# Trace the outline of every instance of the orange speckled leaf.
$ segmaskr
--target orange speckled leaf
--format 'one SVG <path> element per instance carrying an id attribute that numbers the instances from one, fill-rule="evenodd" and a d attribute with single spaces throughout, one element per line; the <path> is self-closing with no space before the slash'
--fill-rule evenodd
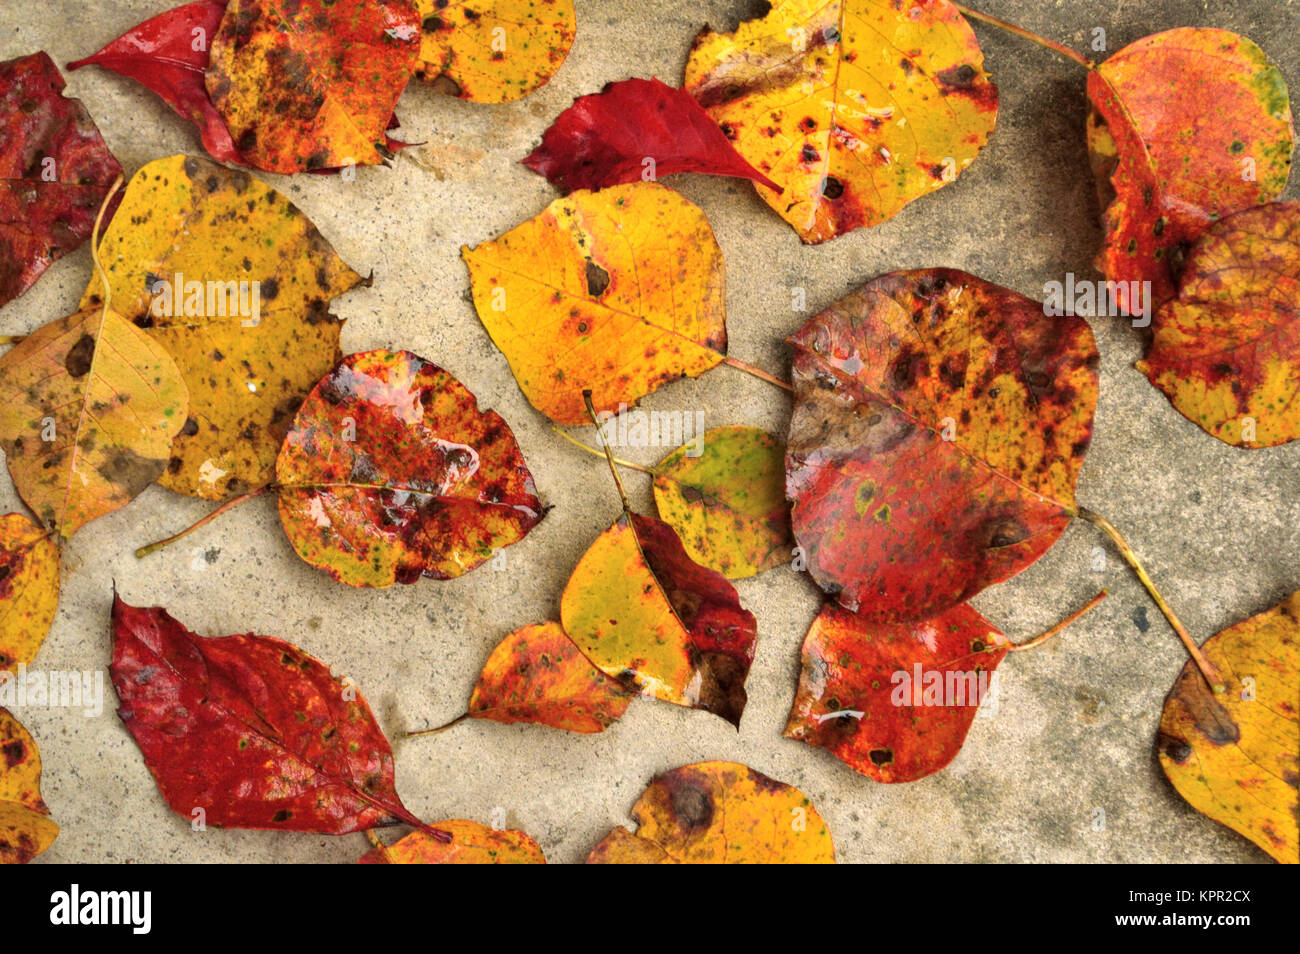
<path id="1" fill-rule="evenodd" d="M 13 670 L 18 663 L 27 664 L 33 660 L 53 621 L 58 600 L 60 563 L 59 550 L 48 533 L 23 514 L 12 513 L 0 516 L 0 670 Z"/>
<path id="2" fill-rule="evenodd" d="M 1191 248 L 1181 277 L 1178 297 L 1157 311 L 1150 348 L 1138 368 L 1168 396 L 1174 407 L 1213 436 L 1239 447 L 1269 447 L 1300 438 L 1300 242 L 1300 203 L 1290 201 L 1248 209 L 1214 223 Z"/>
<path id="3" fill-rule="evenodd" d="M 125 506 L 161 474 L 169 458 L 172 440 L 186 421 L 189 397 L 182 375 L 171 356 L 145 333 L 113 310 L 95 306 L 45 325 L 0 357 L 0 444 L 5 450 L 9 470 L 23 500 L 44 525 L 68 539 L 85 523 Z"/>
<path id="4" fill-rule="evenodd" d="M 635 514 L 622 516 L 592 544 L 577 565 L 562 595 L 561 614 L 564 630 L 583 653 L 603 672 L 662 700 L 715 713 L 738 727 L 747 696 L 744 685 L 754 654 L 757 621 L 741 606 L 735 590 L 721 574 L 692 562 L 673 530 L 661 521 Z"/>
<path id="5" fill-rule="evenodd" d="M 451 842 L 445 843 L 421 831 L 415 831 L 383 849 L 375 848 L 360 859 L 359 864 L 546 864 L 544 854 L 536 842 L 523 832 L 508 829 L 497 830 L 469 820 L 447 820 L 434 823 L 436 829 L 452 834 Z"/>
<path id="6" fill-rule="evenodd" d="M 940 613 L 1022 570 L 1044 553 L 1066 527 L 1073 511 L 1075 483 L 1090 439 L 1098 388 L 1098 357 L 1091 331 L 1082 317 L 1046 317 L 1040 303 L 956 269 L 932 269 L 882 275 L 812 318 L 792 337 L 795 398 L 786 455 L 786 491 L 792 502 L 792 528 L 814 580 L 844 606 L 876 621 L 911 621 Z"/>
<path id="7" fill-rule="evenodd" d="M 230 0 L 211 48 L 206 85 L 213 104 L 221 115 L 244 162 L 266 171 L 287 173 L 383 163 L 388 153 L 386 131 L 419 54 L 419 18 L 413 0 Z"/>
<path id="8" fill-rule="evenodd" d="M 494 550 L 521 540 L 544 516 L 531 476 L 508 424 L 494 411 L 480 411 L 473 395 L 450 374 L 409 352 L 377 350 L 350 355 L 320 381 L 300 408 L 277 462 L 280 519 L 296 551 L 307 562 L 352 586 L 385 587 L 397 582 L 412 583 L 422 575 L 443 580 L 459 576 L 491 557 Z"/>
<path id="9" fill-rule="evenodd" d="M 527 625 L 506 636 L 491 653 L 482 670 L 468 705 L 468 715 L 504 723 L 531 722 L 580 733 L 599 733 L 623 715 L 634 694 L 591 664 L 572 642 L 557 622 Z"/>
<path id="10" fill-rule="evenodd" d="M 1228 628 L 1207 640 L 1201 649 L 1227 682 L 1227 692 L 1215 695 L 1193 662 L 1187 662 L 1165 701 L 1158 735 L 1158 753 L 1162 768 L 1178 793 L 1196 810 L 1246 836 L 1281 863 L 1300 864 L 1300 697 L 1300 590 L 1274 608 Z"/>
<path id="11" fill-rule="evenodd" d="M 1087 86 L 1092 107 L 1087 126 L 1087 143 L 1104 210 L 1105 243 L 1095 265 L 1109 280 L 1119 282 L 1150 281 L 1153 306 L 1174 296 L 1180 246 L 1192 242 L 1216 219 L 1278 197 L 1285 186 L 1290 169 L 1293 131 L 1286 84 L 1280 72 L 1251 40 L 1225 30 L 1188 27 L 1155 34 L 1122 48 L 1088 75 Z M 1124 285 L 1113 292 L 1117 304 L 1129 314 L 1142 313 L 1132 286 Z"/>
<path id="12" fill-rule="evenodd" d="M 744 22 L 734 34 L 717 34 L 707 28 L 695 38 L 683 84 L 716 120 L 744 158 L 785 188 L 782 194 L 756 184 L 757 192 L 810 244 L 889 219 L 910 202 L 950 182 L 972 162 L 994 130 L 998 98 L 973 31 L 951 3 L 940 0 L 784 0 L 761 19 Z"/>
<path id="13" fill-rule="evenodd" d="M 738 763 L 715 761 L 684 766 L 657 776 L 630 812 L 638 827 L 634 835 L 621 828 L 614 829 L 588 856 L 587 863 L 784 864 L 834 864 L 834 849 L 828 828 L 807 797 L 799 790 Z"/>
<path id="14" fill-rule="evenodd" d="M 556 200 L 542 213 L 491 242 L 461 250 L 471 274 L 475 310 L 497 346 L 503 351 L 524 394 L 534 406 L 559 424 L 578 425 L 588 422 L 581 392 L 592 389 L 595 409 L 615 412 L 669 381 L 698 375 L 720 363 L 727 352 L 723 257 L 703 212 L 675 192 L 652 182 L 636 182 L 593 192 L 581 190 Z"/>
<path id="15" fill-rule="evenodd" d="M 964 603 L 916 624 L 875 623 L 828 603 L 813 622 L 803 643 L 801 677 L 784 736 L 826 749 L 851 768 L 880 782 L 910 782 L 934 773 L 949 764 L 961 748 L 979 706 L 992 691 L 991 677 L 1010 646 L 1005 637 L 977 612 Z"/>
<path id="16" fill-rule="evenodd" d="M 418 0 L 422 37 L 415 75 L 443 92 L 476 102 L 499 103 L 516 101 L 543 86 L 562 65 L 575 39 L 576 19 L 572 0 Z"/>
<path id="17" fill-rule="evenodd" d="M 716 427 L 697 436 L 698 444 L 686 444 L 666 456 L 656 467 L 653 488 L 659 516 L 677 532 L 690 559 L 734 579 L 748 577 L 790 561 L 791 541 L 789 511 L 784 489 L 784 445 L 774 435 L 753 426 Z"/>
<path id="18" fill-rule="evenodd" d="M 49 817 L 50 812 L 40 795 L 41 762 L 38 750 L 30 734 L 7 709 L 0 707 L 0 864 L 23 864 L 50 847 L 58 834 L 59 828 Z M 0 680 L 12 679 L 12 674 L 0 674 Z"/>

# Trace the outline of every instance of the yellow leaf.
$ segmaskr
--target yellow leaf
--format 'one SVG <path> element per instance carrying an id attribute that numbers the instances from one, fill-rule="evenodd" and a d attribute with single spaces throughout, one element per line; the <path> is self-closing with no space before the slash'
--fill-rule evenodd
<path id="1" fill-rule="evenodd" d="M 329 313 L 330 299 L 367 281 L 343 263 L 307 218 L 282 195 L 241 171 L 230 170 L 207 160 L 178 155 L 148 163 L 132 179 L 98 252 L 112 287 L 112 305 L 172 354 L 190 390 L 190 411 L 160 483 L 171 490 L 208 499 L 221 499 L 263 485 L 272 478 L 280 446 L 306 393 L 338 362 L 341 322 Z M 96 275 L 83 297 L 83 308 L 99 300 L 102 288 Z"/>
<path id="2" fill-rule="evenodd" d="M 57 836 L 59 828 L 49 817 L 49 810 L 40 796 L 41 761 L 35 742 L 23 726 L 5 708 L 0 708 L 0 864 L 24 863 L 49 848 Z"/>
<path id="3" fill-rule="evenodd" d="M 49 538 L 49 534 L 21 513 L 0 515 L 0 670 L 13 669 L 18 664 L 30 664 L 47 634 L 54 617 L 58 599 L 60 561 L 58 548 Z"/>
<path id="4" fill-rule="evenodd" d="M 477 102 L 500 103 L 518 100 L 544 85 L 563 63 L 574 41 L 576 27 L 573 0 L 418 0 L 422 37 L 416 76 L 446 93 Z"/>
<path id="5" fill-rule="evenodd" d="M 616 411 L 669 381 L 699 375 L 722 361 L 726 351 L 724 270 L 721 252 L 702 212 L 678 194 L 656 183 L 638 182 L 592 192 L 581 190 L 553 202 L 545 211 L 493 241 L 461 251 L 470 270 L 475 307 L 487 331 L 509 361 L 516 380 L 531 403 L 555 422 L 572 425 L 588 423 L 581 392 L 591 388 L 596 410 Z"/>
<path id="6" fill-rule="evenodd" d="M 718 34 L 707 28 L 694 41 L 683 84 L 719 124 L 743 157 L 785 189 L 781 193 L 756 184 L 757 192 L 811 244 L 889 219 L 909 202 L 950 182 L 974 159 L 994 129 L 998 91 L 983 68 L 983 59 L 974 32 L 948 0 L 786 0 L 776 3 L 765 18 L 743 22 L 734 34 Z"/>
<path id="7" fill-rule="evenodd" d="M 450 843 L 441 842 L 423 831 L 415 831 L 381 850 L 376 848 L 362 857 L 360 864 L 546 864 L 541 848 L 524 832 L 506 829 L 497 830 L 469 820 L 450 820 L 434 823 L 433 827 L 451 834 L 453 839 Z"/>

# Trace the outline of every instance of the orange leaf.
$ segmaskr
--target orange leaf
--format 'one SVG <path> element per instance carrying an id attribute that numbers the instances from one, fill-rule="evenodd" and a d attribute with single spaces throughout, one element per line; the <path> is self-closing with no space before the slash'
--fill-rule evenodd
<path id="1" fill-rule="evenodd" d="M 421 831 L 415 831 L 383 849 L 375 848 L 360 859 L 361 864 L 545 864 L 545 857 L 535 842 L 521 831 L 491 829 L 476 822 L 464 820 L 448 820 L 435 823 L 434 828 L 452 835 L 451 842 L 444 842 Z"/>

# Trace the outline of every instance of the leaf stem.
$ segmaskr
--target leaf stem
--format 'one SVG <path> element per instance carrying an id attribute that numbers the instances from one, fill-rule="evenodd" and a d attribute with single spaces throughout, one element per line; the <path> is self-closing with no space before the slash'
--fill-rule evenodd
<path id="1" fill-rule="evenodd" d="M 1215 666 L 1207 659 L 1193 640 L 1182 623 L 1157 589 L 1133 550 L 1115 527 L 1101 515 L 1085 507 L 1078 507 L 1075 514 L 1097 527 L 1110 538 L 1143 585 L 1174 630 L 1202 674 L 1215 693 L 1226 692 L 1226 687 Z"/>
<path id="2" fill-rule="evenodd" d="M 138 548 L 135 552 L 135 557 L 141 559 L 181 539 L 204 526 L 235 507 L 250 500 L 262 495 L 272 488 L 273 484 L 268 484 L 249 492 L 231 499 L 185 529 L 169 537 Z"/>
<path id="3" fill-rule="evenodd" d="M 0 344 L 17 344 L 24 340 L 28 336 L 24 335 L 0 335 Z"/>
<path id="4" fill-rule="evenodd" d="M 380 852 L 386 863 L 392 863 L 387 851 L 388 847 L 386 843 L 379 838 L 372 829 L 367 829 L 363 833 L 372 847 Z"/>
<path id="5" fill-rule="evenodd" d="M 552 425 L 552 430 L 569 442 L 589 453 L 598 457 L 605 457 L 605 453 L 589 446 L 573 437 L 557 426 Z M 620 466 L 640 471 L 652 476 L 658 476 L 658 471 L 649 467 L 617 457 L 613 457 L 614 462 Z"/>
<path id="6" fill-rule="evenodd" d="M 90 251 L 94 268 L 103 286 L 102 314 L 107 315 L 111 298 L 111 289 L 107 274 L 103 267 L 98 254 L 99 238 L 99 232 L 104 213 L 124 181 L 120 173 L 112 183 L 97 213 L 92 230 Z"/>
<path id="7" fill-rule="evenodd" d="M 742 371 L 792 393 L 794 389 L 790 383 L 772 375 L 753 365 L 730 356 L 726 356 L 722 359 L 722 363 Z"/>
<path id="8" fill-rule="evenodd" d="M 1049 49 L 1077 63 L 1089 71 L 1095 69 L 1095 63 L 1070 48 L 1003 20 L 968 8 L 954 0 L 951 4 L 964 16 L 981 21 L 1009 32 Z"/>
<path id="9" fill-rule="evenodd" d="M 413 737 L 440 733 L 458 724 L 466 719 L 470 718 L 470 713 L 467 712 L 440 726 L 426 729 L 413 731 L 405 733 L 405 737 L 409 738 Z"/>
<path id="10" fill-rule="evenodd" d="M 1103 601 L 1108 595 L 1108 591 L 1104 589 L 1078 610 L 1038 636 L 1028 641 L 1010 646 L 1008 651 L 1019 651 L 1033 648 L 1042 644 L 1088 613 Z"/>
<path id="11" fill-rule="evenodd" d="M 601 444 L 622 503 L 624 513 L 630 523 L 632 514 L 628 498 L 625 490 L 612 453 L 601 431 L 601 426 L 596 414 L 592 400 L 592 393 L 590 389 L 584 389 L 583 396 L 585 406 L 601 440 Z"/>

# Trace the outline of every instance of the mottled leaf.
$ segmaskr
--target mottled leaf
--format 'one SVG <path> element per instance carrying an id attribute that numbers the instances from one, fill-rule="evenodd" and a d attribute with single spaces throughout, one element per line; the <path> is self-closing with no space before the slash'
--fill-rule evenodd
<path id="1" fill-rule="evenodd" d="M 49 818 L 50 812 L 40 794 L 41 759 L 34 740 L 24 727 L 7 709 L 0 707 L 0 864 L 24 864 L 50 847 L 59 832 L 58 825 Z M 0 680 L 13 678 L 11 674 L 0 674 Z"/>
<path id="2" fill-rule="evenodd" d="M 743 157 L 785 189 L 781 194 L 756 184 L 758 194 L 795 228 L 805 242 L 816 243 L 889 219 L 910 202 L 950 182 L 972 161 L 995 129 L 998 91 L 984 70 L 982 54 L 973 31 L 948 0 L 786 0 L 773 6 L 764 18 L 743 22 L 734 34 L 719 34 L 706 27 L 695 39 L 682 84 L 712 116 Z"/>
<path id="3" fill-rule="evenodd" d="M 721 574 L 692 562 L 672 528 L 655 519 L 635 514 L 622 516 L 592 544 L 577 565 L 562 595 L 561 616 L 564 630 L 583 653 L 603 672 L 662 700 L 715 713 L 738 727 L 747 696 L 744 685 L 754 654 L 756 623 L 752 614 L 742 608 L 735 590 Z"/>
<path id="4" fill-rule="evenodd" d="M 114 640 L 110 674 L 121 703 L 117 713 L 136 742 L 169 807 L 187 819 L 200 818 L 210 826 L 341 834 L 401 822 L 427 828 L 406 810 L 395 791 L 392 752 L 367 703 L 352 684 L 334 677 L 323 663 L 283 640 L 250 634 L 211 638 L 197 637 L 160 608 L 133 608 L 115 596 L 112 616 Z"/>
<path id="5" fill-rule="evenodd" d="M 666 456 L 656 467 L 653 488 L 659 516 L 676 531 L 690 559 L 734 579 L 748 577 L 789 561 L 791 541 L 789 509 L 784 490 L 784 447 L 780 440 L 762 429 L 744 426 L 712 428 L 699 436 L 698 446 L 686 444 Z"/>
<path id="6" fill-rule="evenodd" d="M 1193 662 L 1188 661 L 1166 699 L 1160 724 L 1158 746 L 1160 764 L 1176 790 L 1193 808 L 1250 839 L 1281 863 L 1300 864 L 1300 795 L 1300 696 L 1300 592 L 1296 592 L 1272 609 L 1226 629 L 1207 640 L 1200 648 L 1227 683 L 1227 692 L 1215 695 Z"/>
<path id="7" fill-rule="evenodd" d="M 834 864 L 834 849 L 827 827 L 807 797 L 798 790 L 738 763 L 713 761 L 684 766 L 657 776 L 632 809 L 631 816 L 638 826 L 635 835 L 616 827 L 588 856 L 588 863 L 642 864 L 649 863 L 717 864 L 722 863 Z"/>
<path id="8" fill-rule="evenodd" d="M 539 846 L 523 832 L 508 829 L 498 830 L 468 820 L 448 820 L 436 822 L 436 827 L 451 834 L 452 840 L 449 844 L 420 831 L 413 832 L 383 849 L 375 848 L 360 859 L 359 864 L 545 864 L 545 858 Z"/>
<path id="9" fill-rule="evenodd" d="M 61 96 L 65 83 L 49 56 L 43 52 L 0 63 L 0 306 L 25 292 L 53 261 L 76 248 L 90 236 L 98 208 L 121 169 L 81 102 Z"/>
<path id="10" fill-rule="evenodd" d="M 907 624 L 872 622 L 828 603 L 813 622 L 803 644 L 801 677 L 784 736 L 826 749 L 851 768 L 879 782 L 912 782 L 946 767 L 959 752 L 981 702 L 990 696 L 992 675 L 1010 647 L 1007 639 L 976 611 L 963 603 L 926 620 Z"/>
<path id="11" fill-rule="evenodd" d="M 114 310 L 94 306 L 43 326 L 0 357 L 0 442 L 20 496 L 46 527 L 69 539 L 83 524 L 125 506 L 161 474 L 170 456 L 171 442 L 187 420 L 188 394 L 182 375 L 168 352 Z"/>
<path id="12" fill-rule="evenodd" d="M 544 85 L 563 63 L 573 43 L 576 29 L 576 19 L 572 0 L 417 0 L 421 22 L 421 42 L 415 75 L 445 93 L 476 102 L 499 103 L 516 101 Z"/>
<path id="13" fill-rule="evenodd" d="M 722 254 L 702 212 L 678 194 L 656 183 L 638 182 L 593 192 L 581 191 L 555 201 L 542 213 L 491 242 L 461 250 L 471 274 L 474 303 L 483 325 L 506 356 L 523 393 L 536 408 L 559 424 L 576 425 L 588 422 L 581 392 L 590 388 L 596 409 L 618 412 L 620 403 L 631 404 L 668 381 L 697 376 L 722 361 L 726 351 L 724 272 Z"/>
<path id="14" fill-rule="evenodd" d="M 522 162 L 563 190 L 594 189 L 686 172 L 748 178 L 780 192 L 780 187 L 745 162 L 713 120 L 686 91 L 670 87 L 659 80 L 631 79 L 607 84 L 600 93 L 579 97 L 547 130 L 539 146 Z"/>
<path id="15" fill-rule="evenodd" d="M 48 532 L 20 513 L 0 515 L 0 670 L 13 670 L 19 664 L 31 663 L 48 632 L 55 614 L 59 592 L 60 553 Z"/>
<path id="16" fill-rule="evenodd" d="M 131 180 L 121 204 L 122 213 L 104 235 L 99 252 L 110 279 L 113 306 L 173 355 L 190 391 L 190 414 L 175 442 L 161 484 L 179 493 L 219 500 L 264 484 L 272 477 L 280 445 L 304 396 L 338 362 L 341 322 L 328 312 L 331 298 L 367 281 L 345 264 L 302 212 L 280 194 L 247 174 L 198 158 L 177 155 L 146 164 Z M 83 296 L 83 308 L 98 303 L 102 290 L 96 275 Z"/>
<path id="17" fill-rule="evenodd" d="M 209 45 L 226 10 L 227 0 L 199 0 L 166 11 L 137 25 L 93 55 L 68 64 L 69 71 L 88 65 L 96 65 L 137 81 L 158 95 L 179 115 L 198 126 L 204 149 L 220 162 L 238 162 L 242 160 L 220 115 L 212 104 L 205 85 L 205 73 L 209 64 Z"/>
<path id="18" fill-rule="evenodd" d="M 911 621 L 940 613 L 1024 569 L 1045 552 L 1065 528 L 1073 512 L 1075 482 L 1090 439 L 1098 385 L 1094 339 L 1082 317 L 1046 317 L 1039 303 L 958 270 L 933 269 L 882 275 L 814 317 L 793 336 L 795 401 L 786 455 L 786 490 L 792 502 L 792 529 L 815 581 L 847 608 L 876 621 Z"/>
<path id="19" fill-rule="evenodd" d="M 490 558 L 495 550 L 521 540 L 544 516 L 528 469 L 510 428 L 495 411 L 480 411 L 473 395 L 450 374 L 409 352 L 377 350 L 350 355 L 320 381 L 299 410 L 276 463 L 281 522 L 299 556 L 348 585 L 380 587 L 413 582 L 422 575 L 442 580 L 459 576 Z"/>
<path id="20" fill-rule="evenodd" d="M 1145 358 L 1138 366 L 1186 417 L 1219 439 L 1237 446 L 1266 448 L 1300 438 L 1300 263 L 1300 202 L 1270 204 L 1236 213 L 1211 225 L 1192 246 L 1182 273 L 1178 297 L 1158 310 L 1153 326 L 1154 336 Z"/>
<path id="21" fill-rule="evenodd" d="M 1088 92 L 1092 107 L 1087 126 L 1087 143 L 1104 208 L 1105 242 L 1096 266 L 1111 282 L 1152 282 L 1152 301 L 1156 305 L 1174 296 L 1182 246 L 1194 241 L 1215 219 L 1280 196 L 1289 175 L 1293 132 L 1286 85 L 1281 73 L 1251 40 L 1225 30 L 1188 27 L 1154 34 L 1122 48 L 1088 75 Z M 1117 303 L 1131 314 L 1141 313 L 1131 287 L 1124 284 L 1112 292 Z"/>
<path id="22" fill-rule="evenodd" d="M 599 733 L 623 715 L 634 694 L 593 665 L 572 642 L 557 622 L 527 625 L 506 636 L 491 653 L 479 677 L 468 706 L 468 716 L 506 723 L 531 722 L 580 733 Z"/>
<path id="23" fill-rule="evenodd" d="M 205 88 L 224 121 L 244 162 L 262 170 L 289 173 L 382 163 L 389 152 L 386 133 L 397 101 L 405 87 L 419 55 L 419 18 L 412 0 L 231 0 L 212 44 Z"/>

